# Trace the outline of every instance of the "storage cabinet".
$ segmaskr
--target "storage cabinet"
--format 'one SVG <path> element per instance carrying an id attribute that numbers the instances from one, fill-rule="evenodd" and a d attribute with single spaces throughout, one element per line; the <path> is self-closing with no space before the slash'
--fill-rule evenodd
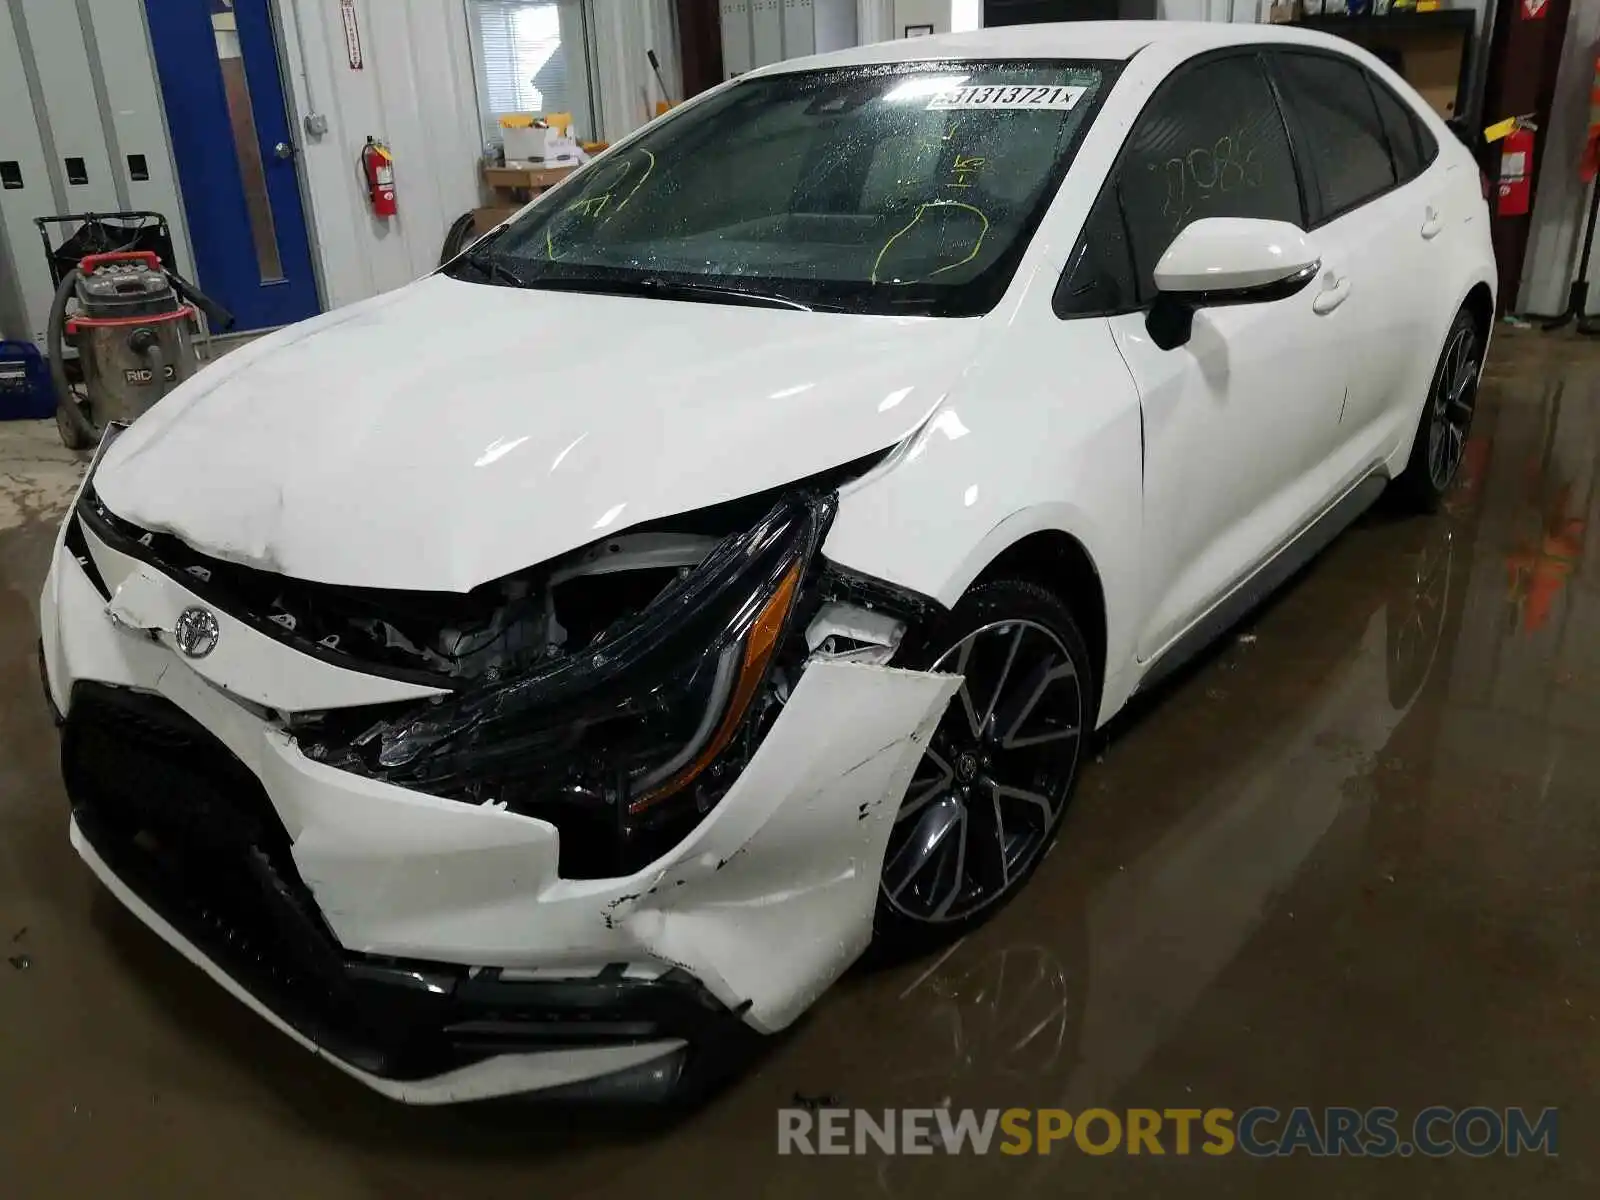
<path id="1" fill-rule="evenodd" d="M 719 8 L 724 74 L 730 78 L 752 69 L 785 60 L 854 46 L 857 42 L 856 0 L 722 0 Z"/>
<path id="2" fill-rule="evenodd" d="M 0 336 L 43 343 L 53 289 L 34 218 L 72 212 L 154 209 L 164 214 L 172 227 L 179 270 L 193 272 L 143 8 L 136 0 L 87 0 L 82 4 L 51 0 L 20 0 L 0 6 L 0 111 L 8 118 L 0 122 Z"/>

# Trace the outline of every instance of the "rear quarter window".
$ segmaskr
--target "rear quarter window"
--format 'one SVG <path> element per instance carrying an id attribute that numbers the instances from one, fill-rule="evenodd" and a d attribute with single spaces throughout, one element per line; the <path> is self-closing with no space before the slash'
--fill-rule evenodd
<path id="1" fill-rule="evenodd" d="M 1398 182 L 1404 183 L 1419 174 L 1431 164 L 1438 152 L 1438 143 L 1415 111 L 1378 77 L 1368 74 L 1368 80 L 1392 154 Z"/>

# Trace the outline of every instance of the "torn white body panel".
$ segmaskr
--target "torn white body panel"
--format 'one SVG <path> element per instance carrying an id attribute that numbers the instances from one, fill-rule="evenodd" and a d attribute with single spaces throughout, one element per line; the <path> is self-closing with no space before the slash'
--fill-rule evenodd
<path id="1" fill-rule="evenodd" d="M 750 1002 L 749 1022 L 766 1032 L 786 1026 L 866 947 L 884 849 L 896 805 L 959 678 L 842 663 L 817 663 L 806 669 L 783 715 L 723 802 L 671 853 L 629 878 L 567 881 L 557 875 L 558 832 L 547 823 L 492 807 L 472 807 L 355 777 L 307 760 L 277 731 L 262 732 L 258 771 L 291 836 L 296 864 L 341 942 L 351 950 L 462 963 L 521 966 L 646 958 L 686 968 L 730 1008 Z M 169 697 L 186 708 L 198 697 L 170 690 Z"/>
<path id="2" fill-rule="evenodd" d="M 243 621 L 207 606 L 220 630 L 214 650 L 200 658 L 173 658 L 214 686 L 250 702 L 284 713 L 416 699 L 441 693 L 440 689 L 351 670 L 298 653 Z M 84 541 L 112 596 L 103 608 L 112 623 L 131 633 L 143 634 L 171 649 L 178 620 L 183 612 L 204 602 L 158 569 L 140 563 L 87 534 Z"/>
<path id="3" fill-rule="evenodd" d="M 826 604 L 812 620 L 806 631 L 807 649 L 826 658 L 882 665 L 890 661 L 905 635 L 907 624 L 886 614 L 849 604 Z"/>
<path id="4" fill-rule="evenodd" d="M 59 600 L 47 613 L 47 665 L 53 693 L 66 709 L 75 680 L 93 680 L 160 694 L 208 729 L 258 777 L 290 838 L 295 863 L 338 941 L 350 951 L 465 965 L 533 970 L 625 962 L 683 969 L 756 1030 L 770 1033 L 789 1024 L 859 955 L 870 939 L 883 853 L 898 801 L 960 678 L 843 662 L 813 662 L 803 673 L 780 717 L 723 801 L 671 852 L 628 878 L 564 880 L 557 873 L 559 837 L 553 825 L 502 809 L 458 803 L 333 769 L 303 756 L 290 736 L 220 690 L 218 682 L 149 633 L 186 600 L 175 581 L 139 582 L 114 621 L 75 560 L 64 551 L 57 556 L 48 586 Z M 308 690 L 287 664 L 298 657 L 301 671 L 335 680 L 341 670 L 264 638 L 278 662 L 254 667 L 251 701 L 273 710 L 287 707 Z M 201 952 L 161 926 L 157 930 L 193 958 Z M 244 631 L 229 628 L 223 639 L 245 642 Z"/>

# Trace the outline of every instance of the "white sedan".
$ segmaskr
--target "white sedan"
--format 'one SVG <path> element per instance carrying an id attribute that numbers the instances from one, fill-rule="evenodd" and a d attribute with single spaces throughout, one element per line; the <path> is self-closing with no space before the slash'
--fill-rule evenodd
<path id="1" fill-rule="evenodd" d="M 428 279 L 267 337 L 212 366 L 105 445 L 63 530 L 42 601 L 42 667 L 61 728 L 73 843 L 92 871 L 146 923 L 272 1024 L 386 1095 L 425 1104 L 520 1092 L 650 1098 L 712 1078 L 726 1051 L 787 1027 L 867 948 L 898 956 L 971 930 L 1021 889 L 1055 837 L 1094 730 L 1277 585 L 1390 484 L 1423 508 L 1437 503 L 1460 464 L 1495 303 L 1484 177 L 1441 119 L 1377 58 L 1329 37 L 1275 27 L 1139 22 L 1015 28 L 872 46 L 761 69 L 703 95 L 617 146 Z"/>

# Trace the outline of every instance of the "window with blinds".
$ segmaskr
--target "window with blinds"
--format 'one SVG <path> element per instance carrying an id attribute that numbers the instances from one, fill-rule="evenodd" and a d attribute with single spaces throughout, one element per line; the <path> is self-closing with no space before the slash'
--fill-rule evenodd
<path id="1" fill-rule="evenodd" d="M 499 117 L 514 113 L 572 112 L 576 132 L 582 137 L 594 137 L 593 107 L 588 66 L 586 0 L 467 0 L 480 113 L 486 143 L 500 143 Z"/>

